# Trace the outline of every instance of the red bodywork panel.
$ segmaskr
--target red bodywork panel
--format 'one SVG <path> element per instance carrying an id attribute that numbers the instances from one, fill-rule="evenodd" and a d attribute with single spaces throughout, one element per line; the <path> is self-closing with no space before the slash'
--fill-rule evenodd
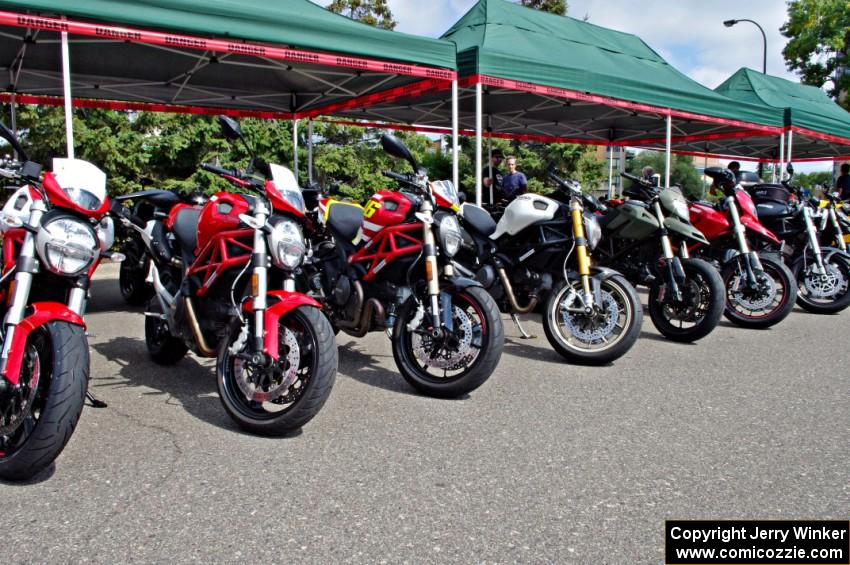
<path id="1" fill-rule="evenodd" d="M 419 222 L 388 227 L 380 230 L 377 235 L 354 253 L 348 260 L 352 264 L 361 262 L 368 263 L 368 269 L 363 278 L 364 281 L 371 281 L 382 269 L 395 260 L 405 255 L 419 253 L 423 246 L 422 236 L 423 224 Z"/>
<path id="2" fill-rule="evenodd" d="M 731 233 L 732 228 L 725 212 L 720 212 L 713 207 L 702 203 L 692 203 L 688 206 L 691 217 L 691 222 L 693 226 L 704 234 L 706 238 L 710 241 Z"/>
<path id="3" fill-rule="evenodd" d="M 264 341 L 264 352 L 277 362 L 280 358 L 279 351 L 279 319 L 299 306 L 307 306 L 321 309 L 321 304 L 306 294 L 279 290 L 267 291 L 267 299 L 271 301 L 277 300 L 264 311 L 264 326 L 265 330 Z M 253 300 L 248 300 L 243 305 L 243 311 L 253 312 Z"/>
<path id="4" fill-rule="evenodd" d="M 281 194 L 271 180 L 266 180 L 265 185 L 265 190 L 268 197 L 274 210 L 289 214 L 299 218 L 304 218 L 305 214 L 303 211 L 292 206 Z"/>
<path id="5" fill-rule="evenodd" d="M 3 274 L 16 265 L 17 257 L 20 251 L 26 232 L 23 228 L 8 229 L 3 236 Z"/>
<path id="6" fill-rule="evenodd" d="M 363 240 L 368 241 L 377 235 L 382 229 L 404 223 L 413 208 L 413 203 L 405 196 L 399 192 L 381 191 L 372 196 L 365 206 L 362 227 Z"/>
<path id="7" fill-rule="evenodd" d="M 100 218 L 108 212 L 109 208 L 109 199 L 105 198 L 100 208 L 93 210 L 86 209 L 79 206 L 71 200 L 56 180 L 54 175 L 50 172 L 45 172 L 43 176 L 43 181 L 42 185 L 45 190 L 52 205 L 61 208 L 69 209 L 91 218 Z"/>
<path id="8" fill-rule="evenodd" d="M 19 381 L 21 367 L 27 341 L 30 334 L 39 327 L 51 321 L 63 321 L 86 328 L 85 323 L 79 315 L 71 310 L 64 304 L 53 302 L 36 302 L 29 307 L 33 310 L 32 314 L 24 319 L 17 325 L 14 333 L 13 340 L 6 366 L 4 376 L 15 386 Z"/>
<path id="9" fill-rule="evenodd" d="M 241 225 L 239 215 L 248 213 L 250 206 L 244 195 L 222 192 L 218 192 L 202 207 L 198 225 L 198 246 L 196 252 L 205 248 L 214 237 L 224 231 L 235 230 Z"/>

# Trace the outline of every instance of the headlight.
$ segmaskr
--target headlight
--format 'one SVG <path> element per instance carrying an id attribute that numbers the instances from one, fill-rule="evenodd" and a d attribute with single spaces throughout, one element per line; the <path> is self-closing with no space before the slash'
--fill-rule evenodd
<path id="1" fill-rule="evenodd" d="M 89 224 L 69 216 L 61 216 L 43 223 L 36 236 L 36 245 L 39 256 L 50 271 L 58 275 L 71 276 L 79 275 L 91 265 L 98 253 L 100 245 L 94 230 Z"/>
<path id="2" fill-rule="evenodd" d="M 597 246 L 602 236 L 602 231 L 598 220 L 595 215 L 591 214 L 585 213 L 584 218 L 586 237 L 588 245 L 591 250 Z"/>
<path id="3" fill-rule="evenodd" d="M 453 215 L 449 214 L 444 214 L 439 220 L 438 227 L 438 231 L 441 250 L 450 258 L 454 256 L 459 250 L 461 246 L 463 238 L 457 218 Z"/>
<path id="4" fill-rule="evenodd" d="M 272 261 L 277 267 L 292 271 L 299 266 L 303 260 L 306 249 L 301 230 L 296 223 L 289 220 L 278 219 L 268 236 L 269 249 Z"/>

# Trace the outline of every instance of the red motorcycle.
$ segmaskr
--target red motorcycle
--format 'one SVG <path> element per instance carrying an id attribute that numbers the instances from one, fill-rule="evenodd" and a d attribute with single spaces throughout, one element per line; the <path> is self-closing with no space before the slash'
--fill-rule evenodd
<path id="1" fill-rule="evenodd" d="M 78 159 L 54 159 L 52 172 L 42 172 L 42 166 L 30 160 L 12 132 L 0 123 L 0 135 L 10 143 L 21 160 L 0 163 L 0 176 L 20 187 L 4 206 L 0 221 L 3 231 L 3 272 L 0 281 L 0 296 L 4 317 L 0 358 L 0 479 L 25 481 L 53 462 L 63 450 L 75 428 L 83 408 L 89 377 L 89 356 L 84 315 L 91 277 L 113 241 L 114 227 L 108 213 L 110 206 L 106 193 L 106 175 L 93 165 Z"/>
<path id="2" fill-rule="evenodd" d="M 239 426 L 256 434 L 279 435 L 301 427 L 316 415 L 330 394 L 339 362 L 333 331 L 318 302 L 295 290 L 295 275 L 307 253 L 302 231 L 307 222 L 303 198 L 293 174 L 282 166 L 265 164 L 253 158 L 245 171 L 224 169 L 212 164 L 203 164 L 202 169 L 218 174 L 243 191 L 253 192 L 257 196 L 219 192 L 201 207 L 178 203 L 149 230 L 125 209 L 123 224 L 135 230 L 148 248 L 152 262 L 150 276 L 155 292 L 146 313 L 145 332 L 147 348 L 154 362 L 168 366 L 180 360 L 189 349 L 203 357 L 217 357 L 217 387 L 224 408 Z M 219 118 L 225 137 L 245 143 L 238 124 L 228 117 Z"/>
<path id="3" fill-rule="evenodd" d="M 385 135 L 380 139 L 386 153 L 411 163 L 414 173 L 402 174 L 386 171 L 384 175 L 397 181 L 403 188 L 399 192 L 381 191 L 373 195 L 365 207 L 329 198 L 323 198 L 317 211 L 317 221 L 323 228 L 313 236 L 314 255 L 305 266 L 305 284 L 324 303 L 326 312 L 335 328 L 360 338 L 370 331 L 387 331 L 391 336 L 396 365 L 404 378 L 419 391 L 436 397 L 454 397 L 470 392 L 485 382 L 495 369 L 503 349 L 504 335 L 498 306 L 478 281 L 456 276 L 452 259 L 461 247 L 462 235 L 457 217 L 459 195 L 451 181 L 430 181 L 407 148 L 397 138 Z"/>
<path id="4" fill-rule="evenodd" d="M 797 287 L 792 274 L 780 258 L 769 255 L 759 255 L 750 244 L 749 237 L 779 245 L 778 238 L 759 221 L 755 205 L 751 197 L 737 182 L 732 171 L 718 167 L 705 168 L 705 174 L 713 179 L 716 187 L 723 191 L 724 197 L 716 206 L 701 202 L 690 203 L 689 209 L 693 225 L 704 234 L 710 243 L 709 247 L 698 243 L 688 248 L 682 247 L 684 253 L 695 252 L 712 261 L 719 266 L 726 290 L 726 306 L 724 314 L 727 319 L 739 326 L 753 328 L 766 328 L 777 324 L 790 314 L 796 299 Z"/>

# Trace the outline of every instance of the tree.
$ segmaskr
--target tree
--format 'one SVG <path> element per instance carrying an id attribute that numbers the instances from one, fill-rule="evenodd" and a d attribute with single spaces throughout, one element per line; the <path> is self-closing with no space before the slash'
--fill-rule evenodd
<path id="1" fill-rule="evenodd" d="M 391 30 L 395 28 L 397 24 L 389 7 L 386 0 L 333 0 L 327 7 L 328 10 L 375 27 Z"/>
<path id="2" fill-rule="evenodd" d="M 703 184 L 699 174 L 695 168 L 692 157 L 673 154 L 671 158 L 671 185 L 675 184 L 680 186 L 684 195 L 690 199 L 698 199 L 703 197 Z M 630 161 L 629 172 L 634 175 L 640 176 L 642 167 L 651 166 L 657 174 L 661 174 L 663 179 L 665 168 L 665 153 L 653 151 L 643 151 Z"/>
<path id="3" fill-rule="evenodd" d="M 551 13 L 563 16 L 567 14 L 568 5 L 566 0 L 521 0 L 521 4 L 534 9 Z"/>
<path id="4" fill-rule="evenodd" d="M 788 4 L 788 20 L 781 29 L 782 34 L 791 39 L 782 51 L 788 68 L 799 72 L 803 83 L 821 87 L 828 83 L 833 84 L 829 94 L 850 110 L 850 100 L 847 95 L 850 85 L 850 74 L 848 74 L 848 57 L 850 53 L 850 0 L 791 0 Z"/>

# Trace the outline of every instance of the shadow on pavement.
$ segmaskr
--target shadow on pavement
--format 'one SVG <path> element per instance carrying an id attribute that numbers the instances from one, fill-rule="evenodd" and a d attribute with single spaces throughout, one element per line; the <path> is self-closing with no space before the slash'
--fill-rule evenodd
<path id="1" fill-rule="evenodd" d="M 145 309 L 141 306 L 131 306 L 126 303 L 120 293 L 118 278 L 103 278 L 101 279 L 95 279 L 91 282 L 90 293 L 91 297 L 87 306 L 87 313 L 112 312 L 116 311 L 129 312 L 137 311 L 141 313 Z"/>
<path id="2" fill-rule="evenodd" d="M 394 365 L 393 356 L 365 352 L 360 349 L 358 342 L 351 339 L 343 344 L 342 340 L 346 337 L 341 332 L 337 337 L 339 356 L 339 374 L 344 375 L 364 384 L 392 392 L 415 396 L 419 394 L 409 385 L 395 368 L 391 370 L 381 366 L 379 360 L 389 357 Z"/>
<path id="3" fill-rule="evenodd" d="M 7 487 L 29 487 L 47 481 L 52 478 L 56 470 L 56 462 L 54 461 L 36 475 L 24 481 L 12 481 L 0 480 L 0 485 Z M 60 457 L 60 463 L 61 461 L 61 455 Z"/>
<path id="4" fill-rule="evenodd" d="M 92 375 L 91 386 L 96 395 L 98 389 L 146 387 L 154 390 L 143 394 L 143 396 L 160 396 L 167 404 L 173 404 L 171 398 L 175 399 L 192 416 L 223 429 L 242 433 L 226 414 L 218 398 L 214 371 L 212 367 L 204 367 L 190 355 L 169 368 L 157 365 L 149 359 L 144 340 L 139 338 L 117 337 L 105 342 L 92 344 L 93 349 L 108 360 L 120 367 L 119 373 L 106 376 Z"/>

